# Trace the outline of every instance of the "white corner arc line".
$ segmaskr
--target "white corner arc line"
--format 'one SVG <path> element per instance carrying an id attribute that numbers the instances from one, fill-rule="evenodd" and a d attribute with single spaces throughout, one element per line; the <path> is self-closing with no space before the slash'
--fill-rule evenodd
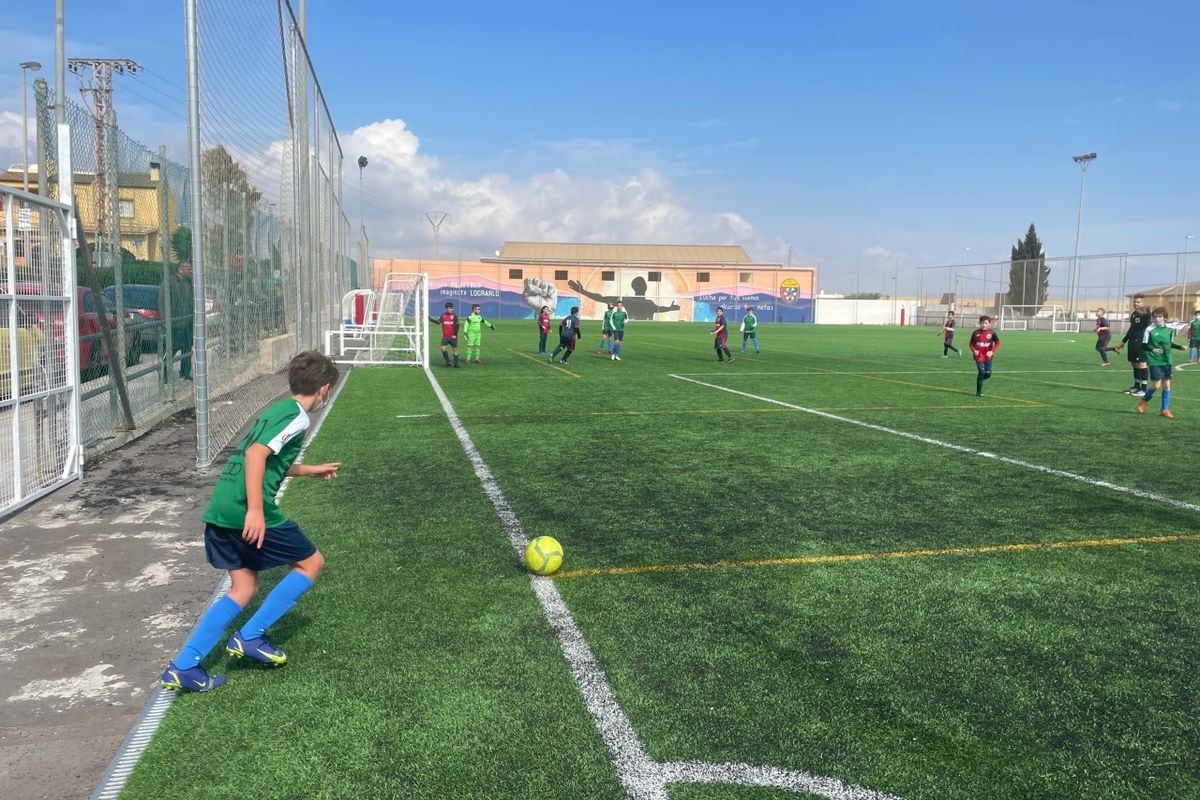
<path id="1" fill-rule="evenodd" d="M 561 650 L 600 735 L 612 755 L 619 778 L 628 796 L 634 800 L 668 800 L 667 783 L 717 783 L 768 786 L 813 794 L 832 800 L 900 800 L 895 797 L 836 780 L 780 768 L 695 762 L 658 763 L 651 760 L 626 714 L 619 705 L 605 674 L 552 579 L 530 574 L 530 582 L 546 618 L 559 641 Z M 431 370 L 426 365 L 425 372 L 438 399 L 486 494 L 500 519 L 507 538 L 521 561 L 528 540 L 518 519 Z"/>
<path id="2" fill-rule="evenodd" d="M 88 800 L 115 800 L 119 795 L 176 697 L 175 693 L 158 686 L 150 695 L 132 729 L 118 748 L 113 758 Z M 312 428 L 311 435 L 307 437 L 295 462 L 299 463 L 331 410 L 347 379 L 343 376 L 328 401 L 323 413 Z M 230 589 L 231 582 L 227 572 L 218 581 L 205 606 L 205 611 Z M 280 486 L 275 498 L 277 502 L 283 495 L 292 478 L 286 477 Z M 199 617 L 189 633 L 189 638 L 199 624 Z"/>
<path id="3" fill-rule="evenodd" d="M 677 374 L 670 374 L 669 377 L 766 403 L 780 406 L 836 421 L 967 454 L 990 459 L 1003 463 L 1067 479 L 1189 511 L 1200 512 L 1200 505 L 1195 504 L 1158 494 L 1038 464 L 884 426 L 737 390 Z"/>
<path id="4" fill-rule="evenodd" d="M 800 771 L 775 767 L 735 763 L 716 764 L 701 762 L 667 762 L 659 765 L 666 783 L 688 783 L 729 784 L 781 788 L 795 792 L 816 795 L 833 800 L 898 800 L 894 796 L 845 783 L 836 779 Z"/>

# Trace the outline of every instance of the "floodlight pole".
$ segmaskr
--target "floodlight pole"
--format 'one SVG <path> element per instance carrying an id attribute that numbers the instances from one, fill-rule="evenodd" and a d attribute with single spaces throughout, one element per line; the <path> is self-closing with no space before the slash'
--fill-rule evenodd
<path id="1" fill-rule="evenodd" d="M 23 188 L 25 192 L 29 192 L 29 163 L 27 93 L 28 73 L 31 71 L 35 72 L 40 70 L 42 65 L 36 61 L 27 61 L 19 63 L 22 71 L 22 138 L 24 158 L 23 173 Z"/>
<path id="2" fill-rule="evenodd" d="M 1185 248 L 1183 252 L 1183 274 L 1180 286 L 1180 312 L 1179 321 L 1184 321 L 1188 311 L 1186 307 L 1187 291 L 1187 278 L 1188 256 L 1190 248 L 1190 242 L 1194 237 L 1194 235 L 1189 234 L 1185 236 Z"/>
<path id="3" fill-rule="evenodd" d="M 1074 254 L 1068 289 L 1068 312 L 1073 316 L 1075 311 L 1079 266 L 1078 262 L 1082 214 L 1083 209 L 1086 178 L 1086 171 L 1090 163 L 1098 157 L 1096 152 L 1072 156 L 1073 161 L 1081 166 L 1081 186 L 1077 220 Z"/>

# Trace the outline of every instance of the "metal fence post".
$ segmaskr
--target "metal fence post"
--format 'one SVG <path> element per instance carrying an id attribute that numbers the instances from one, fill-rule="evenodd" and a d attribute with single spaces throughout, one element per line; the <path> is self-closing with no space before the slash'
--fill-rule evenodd
<path id="1" fill-rule="evenodd" d="M 206 283 L 204 249 L 204 220 L 202 198 L 201 143 L 199 96 L 199 64 L 197 10 L 197 0 L 185 0 L 185 57 L 187 77 L 187 106 L 189 162 L 191 174 L 191 193 L 192 253 L 194 297 L 200 308 L 194 323 L 193 374 L 196 403 L 197 466 L 206 470 L 212 460 L 209 443 L 209 405 L 207 377 L 207 339 L 205 325 L 204 303 Z"/>

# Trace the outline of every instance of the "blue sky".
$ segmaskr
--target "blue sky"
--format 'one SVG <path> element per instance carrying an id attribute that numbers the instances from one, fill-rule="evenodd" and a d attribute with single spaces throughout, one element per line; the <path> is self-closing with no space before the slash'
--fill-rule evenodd
<path id="1" fill-rule="evenodd" d="M 309 46 L 350 164 L 362 153 L 373 161 L 364 175 L 364 211 L 376 255 L 430 256 L 430 231 L 418 212 L 435 208 L 453 214 L 440 233 L 442 255 L 485 256 L 506 239 L 739 243 L 756 259 L 818 263 L 826 289 L 852 288 L 856 269 L 871 275 L 923 265 L 1001 260 L 1033 221 L 1052 256 L 1072 254 L 1081 182 L 1072 154 L 1095 151 L 1101 155 L 1088 171 L 1082 253 L 1179 251 L 1189 233 L 1200 234 L 1200 96 L 1195 41 L 1200 9 L 1192 3 L 1040 2 L 606 2 L 410 3 L 309 1 Z M 149 145 L 182 143 L 182 3 L 115 0 L 100 4 L 67 0 L 69 54 L 132 57 L 151 69 L 117 95 L 123 128 Z M 0 75 L 0 157 L 17 162 L 21 59 L 52 61 L 53 2 L 0 9 L 0 48 L 13 64 Z M 347 199 L 356 200 L 357 169 L 347 169 Z M 202 0 L 202 7 L 235 9 L 237 2 Z"/>

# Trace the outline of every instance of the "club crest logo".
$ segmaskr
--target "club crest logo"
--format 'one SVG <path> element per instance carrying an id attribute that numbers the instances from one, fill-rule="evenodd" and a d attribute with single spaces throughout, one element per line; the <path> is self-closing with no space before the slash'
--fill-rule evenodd
<path id="1" fill-rule="evenodd" d="M 780 297 L 782 301 L 791 304 L 796 304 L 800 298 L 800 289 L 798 281 L 791 278 L 783 280 L 780 286 Z"/>

